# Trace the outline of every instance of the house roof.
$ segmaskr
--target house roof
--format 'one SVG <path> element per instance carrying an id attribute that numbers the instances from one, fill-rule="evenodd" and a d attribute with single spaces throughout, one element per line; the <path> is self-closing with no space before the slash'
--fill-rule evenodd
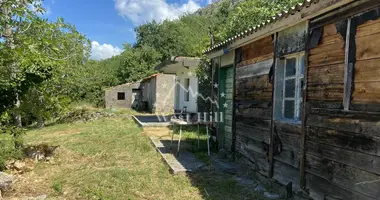
<path id="1" fill-rule="evenodd" d="M 208 54 L 214 51 L 219 50 L 237 41 L 255 33 L 264 29 L 270 25 L 283 20 L 297 13 L 302 11 L 305 8 L 309 8 L 311 5 L 316 4 L 323 4 L 323 2 L 326 6 L 330 6 L 334 4 L 339 4 L 336 2 L 340 2 L 340 4 L 346 4 L 353 1 L 353 0 L 339 0 L 331 1 L 330 5 L 328 2 L 330 0 L 305 0 L 301 3 L 298 3 L 295 5 L 286 10 L 281 12 L 257 25 L 253 27 L 251 27 L 240 33 L 236 34 L 236 35 L 225 40 L 215 45 L 203 52 L 204 54 Z"/>
<path id="2" fill-rule="evenodd" d="M 126 83 L 114 86 L 105 88 L 104 90 L 111 90 L 111 89 L 123 86 L 130 86 L 135 84 L 139 84 L 140 81 L 136 82 L 134 82 Z M 138 87 L 138 86 L 139 85 L 135 86 Z"/>
<path id="3" fill-rule="evenodd" d="M 178 69 L 181 67 L 187 67 L 185 68 L 194 67 L 198 67 L 199 63 L 201 60 L 200 58 L 196 57 L 174 56 L 176 57 L 172 57 L 169 59 L 164 61 L 155 67 L 155 70 L 163 72 L 167 72 L 168 68 L 170 68 L 169 71 L 169 73 L 173 73 Z"/>
<path id="4" fill-rule="evenodd" d="M 156 74 L 151 75 L 142 79 L 143 80 L 141 80 L 137 82 L 142 82 L 153 78 L 159 75 L 160 75 L 160 73 L 156 73 Z"/>
<path id="5" fill-rule="evenodd" d="M 139 81 L 126 83 L 114 86 L 105 88 L 105 90 L 110 90 L 110 89 L 122 86 L 130 86 L 136 84 L 138 84 L 142 82 L 150 79 L 159 75 L 160 75 L 160 73 L 156 73 L 156 74 L 151 75 L 140 80 Z"/>

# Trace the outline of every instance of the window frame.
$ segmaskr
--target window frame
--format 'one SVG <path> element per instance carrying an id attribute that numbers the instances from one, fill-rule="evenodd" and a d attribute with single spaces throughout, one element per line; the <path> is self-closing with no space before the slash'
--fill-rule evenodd
<path id="1" fill-rule="evenodd" d="M 284 58 L 284 65 L 282 66 L 284 71 L 283 76 L 284 76 L 282 82 L 283 86 L 282 91 L 283 89 L 283 93 L 281 97 L 282 110 L 281 111 L 281 121 L 290 122 L 301 123 L 301 112 L 302 108 L 301 107 L 303 102 L 302 89 L 301 83 L 302 79 L 305 80 L 304 73 L 306 69 L 305 68 L 305 62 L 301 60 L 306 58 L 305 57 L 305 53 L 303 52 L 297 52 L 299 53 L 290 54 L 282 57 L 283 60 Z M 294 58 L 296 59 L 296 71 L 295 75 L 286 77 L 287 63 L 287 61 Z M 294 117 L 293 119 L 285 117 L 285 103 L 287 100 L 290 101 L 294 101 Z M 294 97 L 286 97 L 286 81 L 288 81 L 289 80 L 295 80 L 295 86 Z M 303 62 L 304 67 L 303 71 L 301 70 L 302 64 Z"/>
<path id="2" fill-rule="evenodd" d="M 126 100 L 126 93 L 124 92 L 117 92 L 117 100 L 121 101 Z M 120 95 L 123 94 L 123 98 L 120 98 L 119 94 Z"/>

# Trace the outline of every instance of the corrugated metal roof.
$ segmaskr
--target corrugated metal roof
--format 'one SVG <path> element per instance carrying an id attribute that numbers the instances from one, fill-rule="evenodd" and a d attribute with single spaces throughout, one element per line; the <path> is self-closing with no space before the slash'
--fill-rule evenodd
<path id="1" fill-rule="evenodd" d="M 217 44 L 203 52 L 204 54 L 212 52 L 212 51 L 220 49 L 236 41 L 254 33 L 262 29 L 268 25 L 281 20 L 289 17 L 289 16 L 301 11 L 304 8 L 310 7 L 310 5 L 318 3 L 321 0 L 304 0 L 304 2 L 303 3 L 299 3 L 294 6 L 291 7 L 287 10 L 283 11 L 272 17 L 253 27 L 249 28 L 246 30 L 234 36 L 229 38 L 222 42 Z"/>

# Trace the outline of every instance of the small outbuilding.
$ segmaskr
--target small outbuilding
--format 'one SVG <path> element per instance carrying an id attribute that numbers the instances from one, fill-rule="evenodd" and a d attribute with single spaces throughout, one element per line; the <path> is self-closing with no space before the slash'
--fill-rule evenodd
<path id="1" fill-rule="evenodd" d="M 141 106 L 141 101 L 142 93 L 139 82 L 135 82 L 137 83 L 128 83 L 109 88 L 105 91 L 105 102 L 106 108 L 128 108 L 139 109 Z"/>
<path id="2" fill-rule="evenodd" d="M 154 74 L 139 81 L 134 83 L 128 83 L 113 87 L 106 90 L 105 95 L 105 100 L 106 108 L 130 108 L 138 110 L 145 110 L 154 113 L 173 113 L 174 93 L 167 93 L 167 91 L 175 87 L 175 75 L 167 74 Z"/>
<path id="3" fill-rule="evenodd" d="M 158 65 L 155 69 L 160 72 L 167 74 L 171 74 L 175 75 L 176 79 L 174 91 L 169 91 L 174 93 L 174 103 L 172 106 L 176 112 L 184 111 L 188 113 L 197 113 L 198 111 L 197 100 L 199 95 L 198 92 L 198 79 L 196 75 L 196 70 L 200 63 L 200 58 L 192 57 L 187 57 L 177 56 L 165 61 Z"/>

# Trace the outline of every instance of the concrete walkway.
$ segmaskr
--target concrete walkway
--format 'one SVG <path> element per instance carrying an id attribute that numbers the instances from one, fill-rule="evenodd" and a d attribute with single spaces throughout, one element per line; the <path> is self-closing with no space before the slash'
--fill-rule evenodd
<path id="1" fill-rule="evenodd" d="M 184 149 L 181 149 L 181 150 L 178 156 L 176 156 L 176 150 L 177 141 L 173 143 L 172 148 L 170 148 L 171 146 L 170 141 L 166 140 L 161 140 L 158 138 L 154 136 L 150 136 L 150 138 L 153 144 L 162 157 L 166 164 L 169 166 L 171 173 L 176 174 L 187 172 L 191 172 L 199 170 L 206 165 L 204 163 L 198 159 L 190 152 Z"/>

